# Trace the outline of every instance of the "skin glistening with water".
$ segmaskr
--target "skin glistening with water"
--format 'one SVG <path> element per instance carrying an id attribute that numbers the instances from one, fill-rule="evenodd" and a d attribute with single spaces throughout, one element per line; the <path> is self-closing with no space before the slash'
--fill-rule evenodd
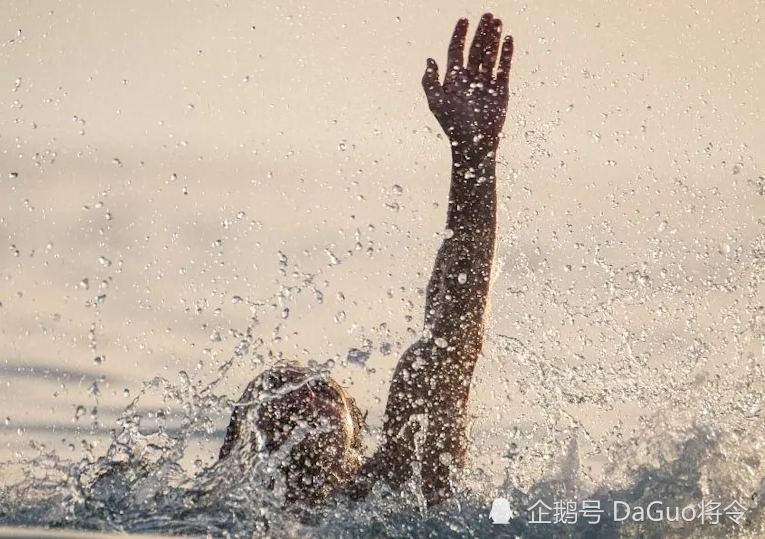
<path id="1" fill-rule="evenodd" d="M 407 349 L 398 362 L 390 384 L 384 418 L 382 441 L 372 458 L 363 459 L 362 425 L 363 417 L 351 396 L 332 378 L 292 363 L 279 363 L 250 382 L 234 409 L 219 459 L 237 459 L 245 468 L 260 454 L 287 449 L 281 467 L 286 483 L 286 499 L 290 502 L 317 503 L 338 492 L 361 498 L 380 480 L 397 487 L 411 479 L 414 472 L 421 474 L 422 492 L 429 505 L 435 505 L 453 494 L 455 473 L 466 465 L 468 437 L 468 399 L 474 368 L 482 349 L 496 239 L 496 155 L 509 101 L 508 81 L 513 51 L 512 36 L 502 37 L 502 22 L 487 13 L 481 18 L 466 61 L 464 55 L 469 21 L 459 19 L 452 35 L 443 83 L 436 62 L 429 58 L 422 82 L 429 107 L 451 142 L 452 165 L 446 230 L 427 288 L 423 337 Z"/>

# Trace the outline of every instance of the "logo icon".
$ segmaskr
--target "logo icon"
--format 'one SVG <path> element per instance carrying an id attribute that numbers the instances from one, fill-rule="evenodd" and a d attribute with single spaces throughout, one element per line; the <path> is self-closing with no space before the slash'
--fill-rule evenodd
<path id="1" fill-rule="evenodd" d="M 493 524 L 508 524 L 513 515 L 509 501 L 505 498 L 499 497 L 493 501 L 491 511 L 489 515 L 493 522 Z"/>

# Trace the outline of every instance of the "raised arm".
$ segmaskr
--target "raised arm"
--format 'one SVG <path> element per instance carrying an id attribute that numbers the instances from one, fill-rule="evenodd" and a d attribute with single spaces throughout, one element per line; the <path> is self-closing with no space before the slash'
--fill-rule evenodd
<path id="1" fill-rule="evenodd" d="M 468 23 L 464 18 L 457 23 L 449 48 L 447 73 L 443 85 L 439 80 L 438 69 L 434 60 L 430 59 L 422 80 L 429 106 L 450 140 L 452 155 L 451 185 L 449 194 L 446 237 L 438 253 L 426 300 L 425 326 L 437 337 L 444 338 L 455 351 L 470 344 L 480 353 L 494 251 L 496 226 L 496 154 L 508 104 L 508 79 L 513 48 L 512 38 L 508 35 L 502 44 L 499 67 L 495 78 L 494 69 L 500 48 L 502 24 L 489 13 L 482 17 L 465 66 L 463 56 Z"/>
<path id="2" fill-rule="evenodd" d="M 447 71 L 442 84 L 435 60 L 429 58 L 422 82 L 429 106 L 451 142 L 452 163 L 446 234 L 438 253 L 432 275 L 427 287 L 424 336 L 407 350 L 397 364 L 390 387 L 384 420 L 382 443 L 374 457 L 366 464 L 362 476 L 362 491 L 379 478 L 398 485 L 412 477 L 415 461 L 420 463 L 423 492 L 430 506 L 452 495 L 454 471 L 466 464 L 469 390 L 475 365 L 482 348 L 495 246 L 496 222 L 496 154 L 508 104 L 508 79 L 513 49 L 512 37 L 501 40 L 502 24 L 489 13 L 482 17 L 465 63 L 464 52 L 468 21 L 462 18 L 457 24 L 449 46 Z M 495 76 L 494 69 L 499 55 L 499 64 Z"/>

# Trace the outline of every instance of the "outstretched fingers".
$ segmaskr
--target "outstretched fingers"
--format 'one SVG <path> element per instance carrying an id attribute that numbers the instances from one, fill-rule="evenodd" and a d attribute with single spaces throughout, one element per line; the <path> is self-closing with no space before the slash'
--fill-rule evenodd
<path id="1" fill-rule="evenodd" d="M 502 49 L 496 79 L 500 87 L 507 89 L 509 82 L 509 75 L 511 68 L 511 62 L 514 50 L 513 36 L 509 35 L 505 37 L 502 45 Z"/>
<path id="2" fill-rule="evenodd" d="M 484 80 L 488 81 L 492 79 L 494 69 L 499 51 L 502 31 L 502 23 L 500 19 L 495 19 L 491 22 L 489 33 L 486 37 L 484 44 L 483 56 L 481 66 L 480 73 Z"/>
<path id="3" fill-rule="evenodd" d="M 488 44 L 490 43 L 493 23 L 493 14 L 487 13 L 482 16 L 480 21 L 470 48 L 467 67 L 468 71 L 474 74 L 478 74 L 479 70 L 484 58 L 484 54 Z"/>
<path id="4" fill-rule="evenodd" d="M 447 61 L 447 79 L 454 76 L 464 65 L 464 48 L 469 24 L 467 19 L 463 18 L 457 22 L 449 45 Z"/>

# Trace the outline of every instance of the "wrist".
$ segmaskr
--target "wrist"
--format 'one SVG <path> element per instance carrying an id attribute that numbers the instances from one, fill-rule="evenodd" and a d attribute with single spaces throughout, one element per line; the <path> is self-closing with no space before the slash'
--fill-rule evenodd
<path id="1" fill-rule="evenodd" d="M 489 145 L 461 144 L 453 142 L 451 147 L 452 157 L 452 162 L 455 167 L 461 167 L 482 168 L 494 165 L 496 158 L 497 145 Z"/>
<path id="2" fill-rule="evenodd" d="M 482 160 L 489 156 L 495 155 L 499 144 L 499 138 L 494 136 L 479 135 L 471 138 L 470 140 L 464 140 L 460 138 L 455 138 L 451 139 L 451 149 L 453 157 L 472 161 L 477 160 Z"/>

